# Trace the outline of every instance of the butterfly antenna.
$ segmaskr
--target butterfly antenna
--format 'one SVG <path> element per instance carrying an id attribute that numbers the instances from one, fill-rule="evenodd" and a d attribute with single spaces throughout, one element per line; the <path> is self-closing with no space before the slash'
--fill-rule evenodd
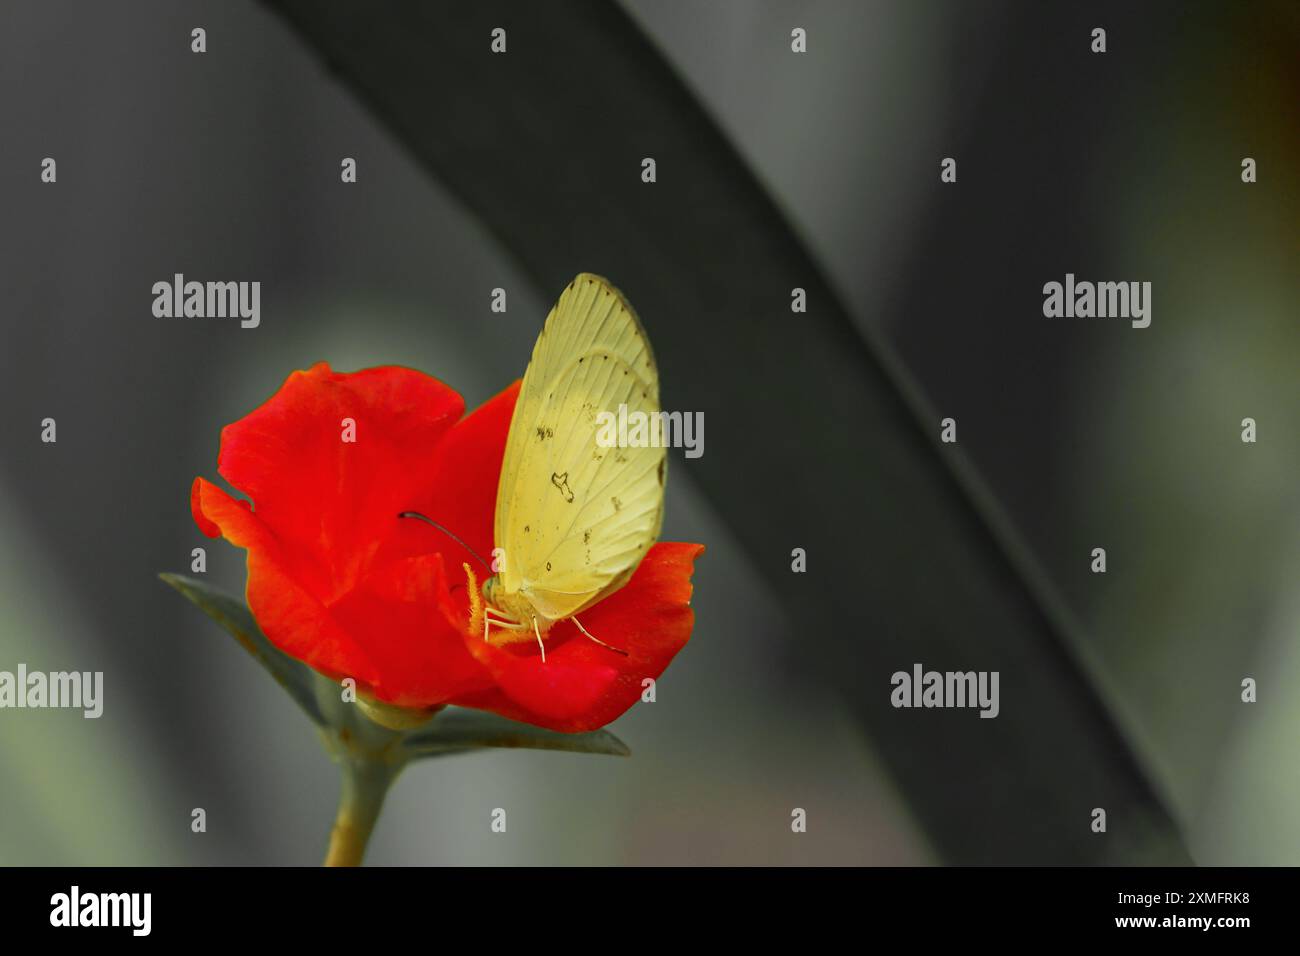
<path id="1" fill-rule="evenodd" d="M 474 557 L 490 574 L 495 573 L 487 561 L 485 560 L 461 538 L 441 524 L 420 513 L 412 511 L 398 513 L 398 518 L 416 518 L 428 524 L 441 531 L 461 546 Z"/>

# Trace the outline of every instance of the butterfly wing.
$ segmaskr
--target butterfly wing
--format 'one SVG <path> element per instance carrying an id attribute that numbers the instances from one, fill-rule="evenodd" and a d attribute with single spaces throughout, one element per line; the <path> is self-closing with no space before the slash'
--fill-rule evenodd
<path id="1" fill-rule="evenodd" d="M 521 593 L 539 614 L 553 621 L 572 615 L 624 584 L 660 532 L 667 455 L 663 447 L 601 447 L 598 438 L 601 411 L 617 415 L 621 404 L 632 421 L 636 412 L 650 416 L 659 413 L 658 378 L 649 344 L 635 313 L 617 290 L 600 277 L 584 274 L 572 282 L 549 315 L 525 376 L 510 428 L 497 498 L 496 542 L 506 553 L 501 579 L 507 593 Z"/>

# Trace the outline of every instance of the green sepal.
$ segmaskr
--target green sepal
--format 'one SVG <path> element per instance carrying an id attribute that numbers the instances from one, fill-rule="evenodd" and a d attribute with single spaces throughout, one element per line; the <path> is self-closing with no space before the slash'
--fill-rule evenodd
<path id="1" fill-rule="evenodd" d="M 624 756 L 630 755 L 630 748 L 613 734 L 605 730 L 574 734 L 557 732 L 510 720 L 487 712 L 449 707 L 434 717 L 430 723 L 409 733 L 404 746 L 416 757 L 442 756 L 488 748 L 520 748 Z"/>
<path id="2" fill-rule="evenodd" d="M 290 695 L 317 725 L 325 725 L 325 720 L 317 703 L 316 681 L 324 679 L 306 665 L 280 651 L 264 636 L 244 601 L 193 578 L 171 573 L 160 573 L 159 577 L 198 607 L 234 637 L 239 643 Z"/>

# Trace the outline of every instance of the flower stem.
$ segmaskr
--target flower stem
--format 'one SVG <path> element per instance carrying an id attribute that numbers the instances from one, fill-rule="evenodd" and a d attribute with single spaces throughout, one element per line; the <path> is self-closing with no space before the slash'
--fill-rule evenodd
<path id="1" fill-rule="evenodd" d="M 347 760 L 339 762 L 342 773 L 342 785 L 339 806 L 331 834 L 328 851 L 324 862 L 324 866 L 359 866 L 362 862 L 369 839 L 381 810 L 388 789 L 400 768 L 384 762 L 367 760 Z"/>

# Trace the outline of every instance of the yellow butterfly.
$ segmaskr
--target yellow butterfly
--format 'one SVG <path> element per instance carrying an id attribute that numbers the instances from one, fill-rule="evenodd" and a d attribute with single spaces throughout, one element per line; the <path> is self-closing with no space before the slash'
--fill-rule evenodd
<path id="1" fill-rule="evenodd" d="M 545 636 L 555 621 L 571 619 L 583 635 L 609 648 L 588 632 L 574 616 L 625 585 L 661 530 L 667 457 L 662 443 L 606 447 L 597 440 L 602 414 L 644 412 L 648 421 L 660 412 L 658 375 L 648 338 L 629 302 L 607 280 L 584 272 L 569 284 L 548 316 L 523 379 L 508 434 L 496 501 L 494 574 L 483 585 L 484 640 L 495 626 L 500 641 L 536 638 L 545 661 Z"/>

